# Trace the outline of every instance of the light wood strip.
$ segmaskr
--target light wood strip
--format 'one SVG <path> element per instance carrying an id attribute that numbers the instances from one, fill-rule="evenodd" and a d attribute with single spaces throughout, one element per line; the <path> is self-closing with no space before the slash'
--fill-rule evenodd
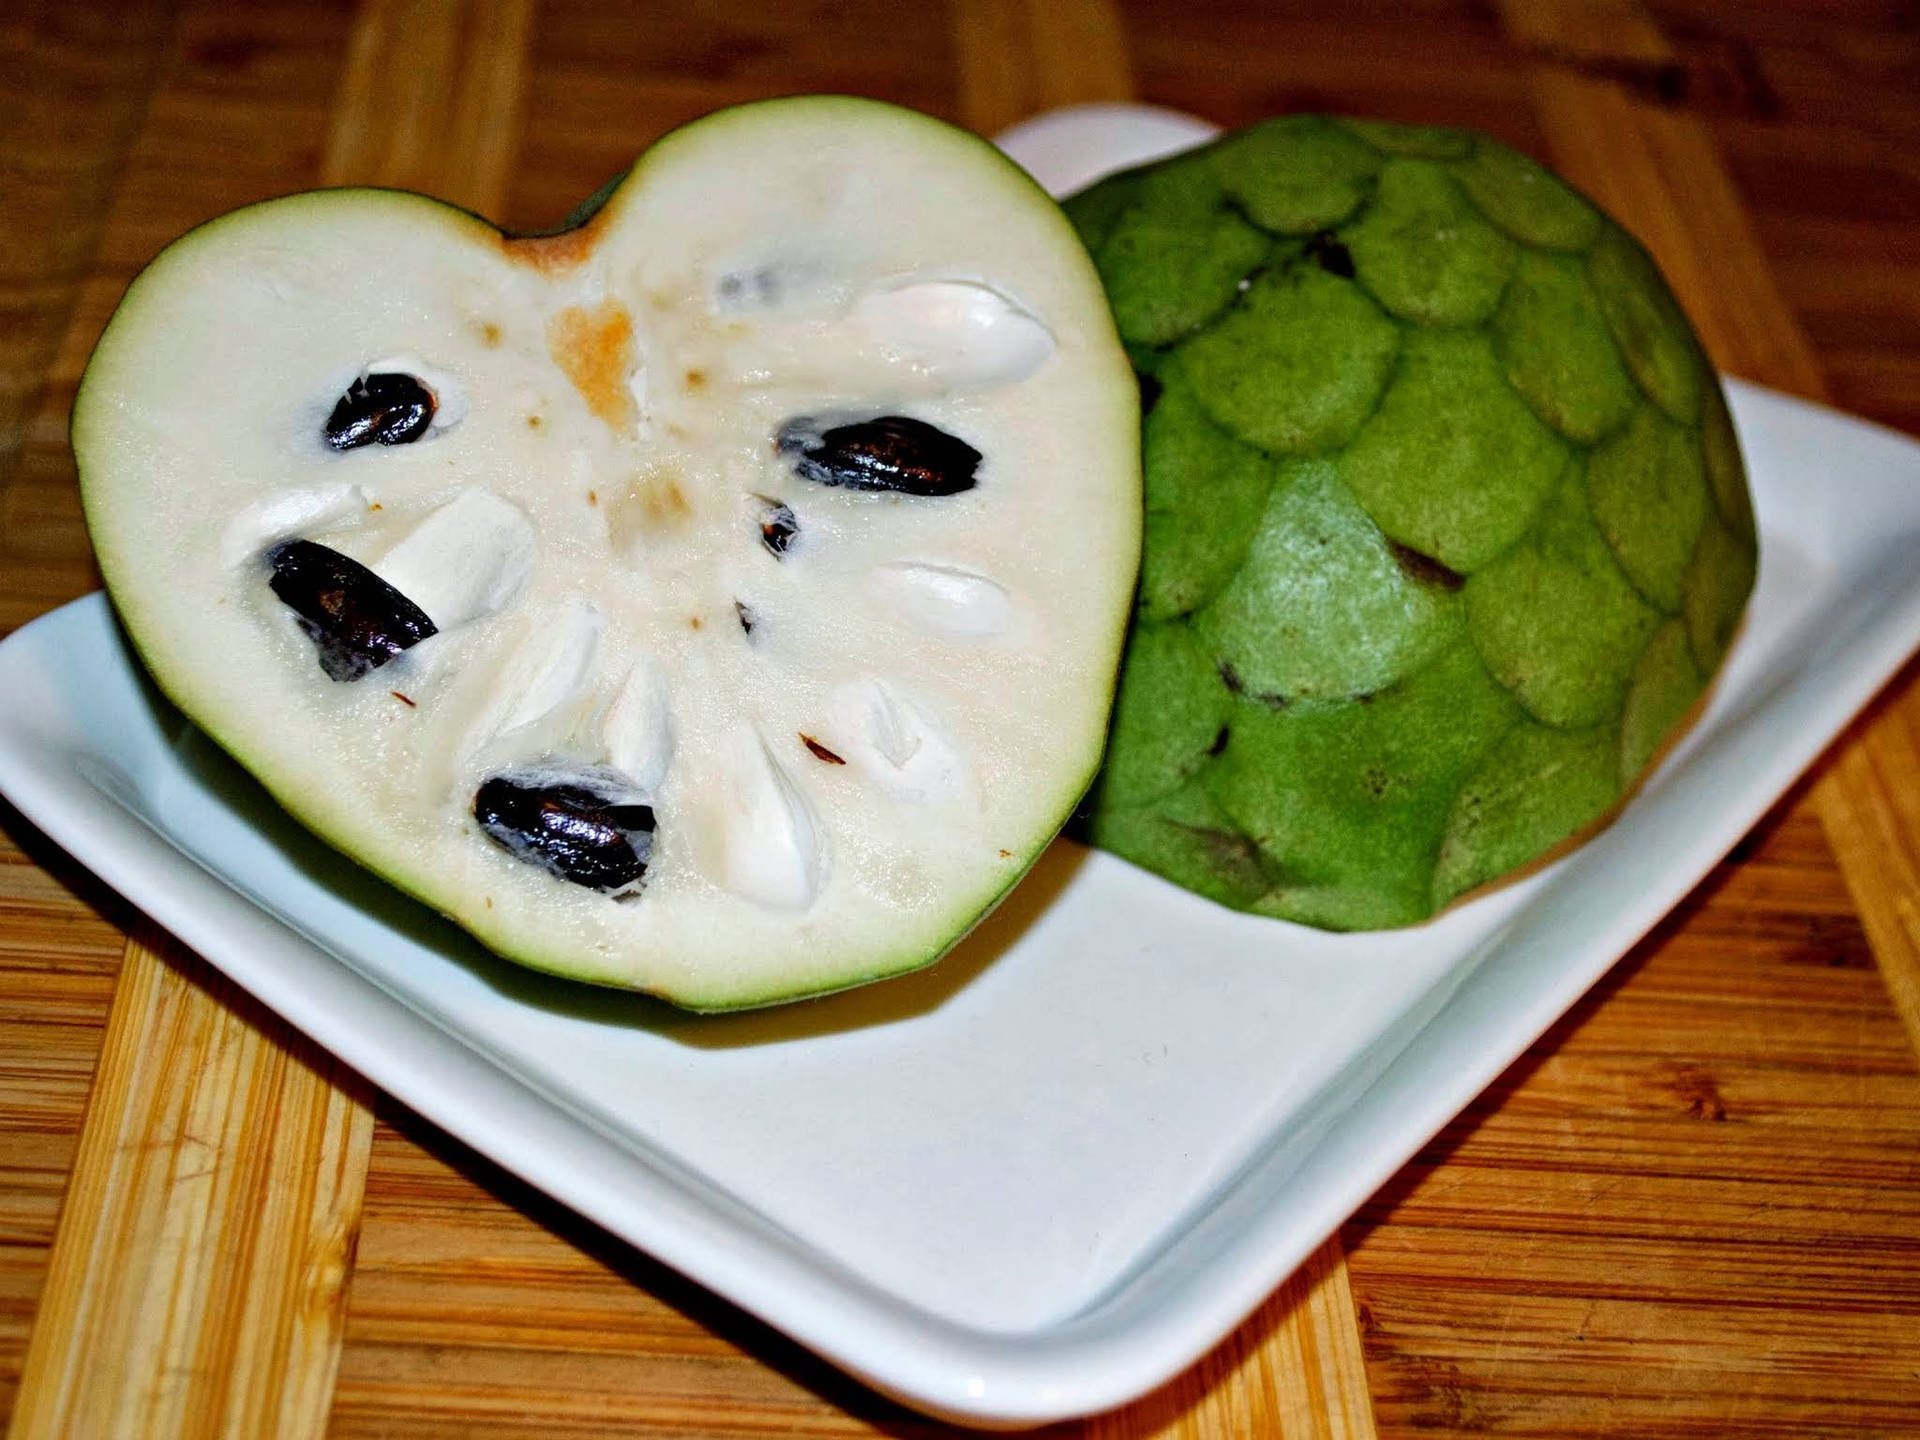
<path id="1" fill-rule="evenodd" d="M 170 940 L 159 949 L 134 940 L 128 946 L 13 1417 L 13 1436 L 296 1436 L 321 1434 L 333 1379 L 371 1135 L 371 1112 L 340 1085 L 357 1083 Z"/>
<path id="2" fill-rule="evenodd" d="M 1617 84 L 1584 76 L 1551 59 L 1537 68 L 1533 82 L 1540 115 L 1562 172 L 1620 217 L 1654 253 L 1718 365 L 1745 377 L 1819 401 L 1828 392 L 1813 351 L 1776 280 L 1706 125 L 1691 112 L 1654 105 L 1629 95 Z M 1815 788 L 1815 802 L 1888 987 L 1916 1050 L 1920 1053 L 1920 686 L 1909 676 L 1894 687 L 1833 754 Z M 1503 9 L 1511 34 L 1545 56 L 1656 61 L 1672 60 L 1672 52 L 1645 11 L 1633 3 L 1586 4 L 1579 0 L 1506 0 Z"/>
<path id="3" fill-rule="evenodd" d="M 1091 1440 L 1214 1440 L 1218 1437 L 1323 1437 L 1327 1440 L 1370 1440 L 1375 1434 L 1372 1406 L 1344 1254 L 1337 1238 L 1320 1248 L 1246 1323 L 1192 1369 L 1133 1406 L 1086 1423 L 1085 1434 Z"/>
<path id="4" fill-rule="evenodd" d="M 963 124 L 988 136 L 1034 113 L 1070 104 L 1132 99 L 1134 92 L 1123 27 L 1110 0 L 955 0 L 954 33 L 960 80 L 960 108 Z"/>
<path id="5" fill-rule="evenodd" d="M 1338 1236 L 1329 1240 L 1256 1314 L 1197 1366 L 1134 1405 L 1087 1423 L 1087 1434 L 1109 1440 L 1148 1436 L 1194 1440 L 1214 1436 L 1275 1437 L 1360 1437 L 1374 1434 L 1362 1343 Z M 1036 112 L 1081 102 L 1130 100 L 1135 95 L 1123 28 L 1111 0 L 957 0 L 954 17 L 962 118 L 970 127 L 989 135 Z"/>
<path id="6" fill-rule="evenodd" d="M 50 506 L 43 490 L 15 472 L 62 336 L 69 329 L 84 275 L 96 258 L 107 208 L 143 112 L 174 16 L 173 0 L 46 0 L 0 10 L 0 235 L 0 438 L 0 570 L 10 581 L 0 601 L 0 634 L 39 612 L 10 593 L 29 571 L 54 572 L 56 589 L 86 589 L 93 575 L 89 557 L 65 552 L 64 494 Z"/>
<path id="7" fill-rule="evenodd" d="M 373 1121 L 361 1083 L 145 923 L 130 940 L 14 1412 L 13 1435 L 299 1436 L 324 1434 L 342 1339 L 345 1290 L 358 1233 Z M 487 214 L 501 208 L 517 147 L 519 106 L 532 0 L 369 0 L 355 19 L 319 181 L 419 188 Z"/>
<path id="8" fill-rule="evenodd" d="M 493 218 L 503 205 L 518 148 L 526 47 L 531 28 L 532 0 L 364 0 L 353 30 L 321 173 L 322 185 L 364 184 L 419 190 Z"/>

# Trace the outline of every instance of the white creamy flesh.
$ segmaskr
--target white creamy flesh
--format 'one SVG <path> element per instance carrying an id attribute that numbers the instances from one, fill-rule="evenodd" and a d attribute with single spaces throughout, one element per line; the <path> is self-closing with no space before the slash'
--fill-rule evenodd
<path id="1" fill-rule="evenodd" d="M 128 628 L 171 695 L 311 826 L 515 959 L 704 1006 L 744 1004 L 834 988 L 929 961 L 982 914 L 1051 836 L 1097 764 L 1137 555 L 1139 498 L 1132 383 L 1092 271 L 1058 212 L 986 146 L 931 121 L 869 102 L 812 99 L 748 107 L 687 128 L 651 151 L 587 230 L 551 241 L 507 242 L 468 216 L 410 196 L 331 191 L 244 210 L 187 237 L 136 282 L 89 368 L 74 424 L 90 527 Z M 566 774 L 571 767 L 618 774 L 656 813 L 652 859 L 640 891 L 617 898 L 565 882 L 486 837 L 471 814 L 475 789 L 500 772 Z M 440 632 L 354 683 L 332 682 L 268 578 L 265 550 L 297 537 L 364 563 L 427 613 Z M 832 424 L 886 415 L 921 419 L 981 452 L 976 487 L 938 498 L 864 493 L 802 479 L 773 437 L 796 417 Z M 333 403 L 360 375 L 412 373 L 436 396 L 435 423 L 418 442 L 334 452 L 321 439 Z M 760 521 L 784 503 L 799 530 L 779 557 L 762 544 Z"/>

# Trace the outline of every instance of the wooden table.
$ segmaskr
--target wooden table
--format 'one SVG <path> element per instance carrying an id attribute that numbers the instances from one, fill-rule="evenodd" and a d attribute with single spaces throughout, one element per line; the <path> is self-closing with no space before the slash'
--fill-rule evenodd
<path id="1" fill-rule="evenodd" d="M 723 103 L 817 88 L 878 94 L 989 131 L 1051 104 L 1137 96 L 1236 124 L 1285 109 L 1328 108 L 1480 126 L 1554 163 L 1619 213 L 1657 251 L 1724 368 L 1920 432 L 1920 28 L 1910 7 L 1856 0 L 1762 8 L 1715 0 L 1315 5 L 1287 15 L 1259 0 L 1158 5 L 1097 0 L 796 0 L 729 7 L 577 0 L 262 0 L 61 0 L 0 15 L 0 629 L 95 587 L 64 422 L 86 354 L 128 277 L 170 237 L 225 208 L 311 184 L 368 181 L 426 189 L 526 228 L 551 224 L 662 130 Z M 1844 1435 L 1920 1433 L 1920 760 L 1920 695 L 1912 671 L 1678 912 L 1359 1213 L 1313 1263 L 1197 1368 L 1131 1409 L 1072 1428 L 1099 1435 Z M 0 1408 L 20 1435 L 914 1435 L 938 1430 L 860 1389 L 765 1328 L 582 1223 L 362 1084 L 163 939 L 9 810 L 0 818 Z"/>

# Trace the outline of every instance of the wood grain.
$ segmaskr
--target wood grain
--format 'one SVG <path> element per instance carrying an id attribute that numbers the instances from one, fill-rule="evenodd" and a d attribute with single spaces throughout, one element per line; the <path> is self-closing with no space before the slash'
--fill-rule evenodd
<path id="1" fill-rule="evenodd" d="M 373 1118 L 360 1082 L 142 919 L 128 941 L 88 1113 L 14 1406 L 11 1434 L 26 1436 L 169 1434 L 231 1437 L 320 1435 L 326 1427 L 343 1328 L 345 1289 L 358 1236 Z M 512 167 L 529 8 L 525 0 L 476 0 L 472 5 L 367 0 L 353 26 L 319 182 L 420 188 L 480 211 L 498 211 Z"/>
<path id="2" fill-rule="evenodd" d="M 338 1086 L 352 1081 L 221 979 L 190 973 L 177 946 L 155 947 L 129 942 L 12 1421 L 14 1437 L 320 1435 L 331 1391 L 371 1133 L 371 1114 Z"/>
<path id="3" fill-rule="evenodd" d="M 1087 1422 L 1082 1433 L 1090 1440 L 1207 1440 L 1213 1437 L 1325 1437 L 1329 1440 L 1370 1440 L 1377 1432 L 1343 1248 L 1335 1239 L 1322 1247 L 1246 1322 L 1190 1371 L 1131 1407 Z"/>
<path id="4" fill-rule="evenodd" d="M 1135 95 L 1122 25 L 1110 0 L 957 0 L 952 14 L 961 94 L 961 123 L 988 136 L 1040 111 L 1078 103 L 1129 100 Z"/>
<path id="5" fill-rule="evenodd" d="M 7 1001 L 0 1009 L 0 1219 L 0 1416 L 10 1414 L 66 1183 L 72 1166 L 124 942 L 118 922 L 127 919 L 123 907 L 47 845 L 29 840 L 30 850 L 14 842 L 19 817 L 0 802 L 0 989 Z"/>
<path id="6" fill-rule="evenodd" d="M 518 148 L 525 54 L 533 10 L 531 0 L 362 0 L 347 46 L 347 55 L 318 182 L 324 185 L 374 185 L 422 191 L 492 218 L 500 215 Z"/>
<path id="7" fill-rule="evenodd" d="M 1595 79 L 1554 62 L 1535 69 L 1537 102 L 1560 168 L 1631 227 L 1658 259 L 1719 366 L 1743 376 L 1815 400 L 1827 399 L 1827 388 L 1810 345 L 1783 296 L 1707 126 L 1697 115 L 1637 99 L 1616 80 Z M 1896 1005 L 1920 1053 L 1920 687 L 1910 675 L 1896 685 L 1836 749 L 1817 786 L 1816 802 Z M 1662 65 L 1675 63 L 1675 53 L 1649 15 L 1638 4 L 1530 3 L 1513 0 L 1504 9 L 1516 37 L 1543 54 L 1575 60 Z"/>
<path id="8" fill-rule="evenodd" d="M 95 259 L 109 200 L 144 113 L 173 13 L 165 0 L 125 4 L 41 1 L 0 13 L 0 229 L 10 242 L 0 248 L 0 570 L 8 579 L 0 594 L 0 629 L 19 625 L 60 596 L 94 584 L 90 551 L 74 544 L 69 492 L 15 473 L 52 356 L 68 326 L 83 278 Z"/>

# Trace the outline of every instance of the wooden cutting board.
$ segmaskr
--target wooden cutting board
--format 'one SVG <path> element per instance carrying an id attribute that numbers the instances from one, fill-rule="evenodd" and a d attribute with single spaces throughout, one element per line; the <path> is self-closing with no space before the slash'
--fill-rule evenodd
<path id="1" fill-rule="evenodd" d="M 1874 13 L 1803 15 L 1724 5 L 1327 6 L 1283 15 L 1256 4 L 1117 9 L 1103 0 L 741 5 L 713 14 L 572 0 L 367 0 L 355 7 L 98 0 L 0 18 L 0 234 L 0 624 L 10 628 L 94 585 L 62 427 L 86 353 L 131 272 L 179 230 L 238 203 L 317 183 L 386 183 L 428 190 L 519 226 L 549 225 L 663 129 L 723 103 L 807 88 L 871 92 L 989 131 L 1053 104 L 1141 96 L 1235 124 L 1286 108 L 1335 108 L 1479 125 L 1556 163 L 1649 241 L 1726 369 L 1920 428 L 1919 39 Z M 1850 1434 L 1920 1432 L 1920 964 L 1916 964 L 1920 779 L 1907 679 L 1694 897 L 1212 1356 L 1141 1404 L 1074 1428 L 1108 1436 L 1665 1433 Z M 142 923 L 7 811 L 0 902 L 0 1405 L 18 1435 L 930 1433 L 737 1312 L 580 1222 L 362 1085 Z"/>

